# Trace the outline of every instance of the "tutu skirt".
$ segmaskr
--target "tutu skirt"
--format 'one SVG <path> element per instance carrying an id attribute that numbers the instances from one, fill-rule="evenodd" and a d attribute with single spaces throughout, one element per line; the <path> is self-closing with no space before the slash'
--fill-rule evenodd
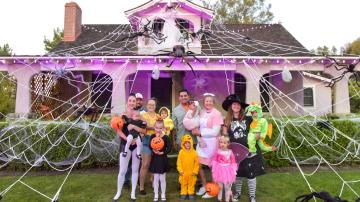
<path id="1" fill-rule="evenodd" d="M 212 175 L 213 181 L 220 183 L 229 184 L 234 183 L 236 179 L 236 167 L 232 166 L 232 164 L 222 164 L 213 161 L 212 166 Z"/>

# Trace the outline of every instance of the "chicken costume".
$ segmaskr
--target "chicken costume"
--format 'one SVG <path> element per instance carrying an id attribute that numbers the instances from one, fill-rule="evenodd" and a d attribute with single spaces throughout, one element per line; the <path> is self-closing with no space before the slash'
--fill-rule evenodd
<path id="1" fill-rule="evenodd" d="M 177 161 L 177 169 L 179 173 L 183 173 L 184 174 L 179 176 L 179 181 L 181 185 L 181 195 L 194 195 L 195 191 L 195 184 L 197 179 L 197 175 L 199 171 L 199 165 L 197 153 L 194 149 L 192 145 L 193 145 L 193 141 L 191 136 L 187 134 L 183 136 L 181 144 L 181 148 L 182 148 L 179 153 Z M 190 144 L 190 148 L 189 150 L 185 149 L 185 142 L 189 142 Z"/>

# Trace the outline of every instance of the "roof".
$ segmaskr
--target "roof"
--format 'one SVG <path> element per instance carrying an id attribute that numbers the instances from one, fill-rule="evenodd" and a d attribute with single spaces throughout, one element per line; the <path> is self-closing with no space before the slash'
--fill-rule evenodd
<path id="1" fill-rule="evenodd" d="M 299 56 L 314 56 L 300 43 L 280 24 L 235 24 L 231 25 L 212 26 L 210 35 L 203 35 L 201 42 L 202 46 L 201 55 L 208 56 Z M 126 38 L 133 33 L 130 24 L 106 24 L 98 25 L 91 24 L 87 25 L 82 25 L 82 31 L 79 37 L 73 42 L 61 42 L 49 53 L 54 56 L 132 56 L 137 55 L 137 38 Z M 118 40 L 125 38 L 125 40 Z"/>

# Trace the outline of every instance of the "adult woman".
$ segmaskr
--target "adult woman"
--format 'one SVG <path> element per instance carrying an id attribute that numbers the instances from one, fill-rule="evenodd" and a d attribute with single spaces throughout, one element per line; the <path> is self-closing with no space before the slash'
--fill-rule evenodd
<path id="1" fill-rule="evenodd" d="M 117 186 L 117 192 L 112 201 L 116 201 L 120 198 L 122 189 L 125 179 L 125 175 L 127 171 L 130 158 L 132 159 L 132 167 L 131 165 L 132 170 L 131 181 L 132 181 L 131 200 L 136 200 L 135 193 L 138 177 L 138 173 L 140 162 L 136 155 L 136 148 L 135 139 L 129 149 L 131 150 L 124 156 L 124 150 L 126 143 L 127 137 L 129 134 L 129 130 L 133 129 L 141 133 L 145 133 L 145 130 L 141 128 L 131 124 L 125 124 L 121 130 L 115 130 L 120 139 L 120 145 L 119 166 L 119 170 Z M 127 107 L 125 112 L 121 114 L 130 117 L 136 105 L 136 98 L 134 94 L 130 94 L 127 101 Z"/>
<path id="2" fill-rule="evenodd" d="M 224 126 L 222 131 L 224 135 L 229 135 L 230 139 L 230 142 L 235 142 L 243 145 L 248 147 L 247 141 L 247 137 L 252 119 L 251 117 L 245 115 L 244 110 L 248 105 L 241 101 L 239 97 L 234 94 L 228 96 L 222 104 L 223 109 L 227 111 L 227 114 L 224 122 Z M 257 149 L 257 152 L 255 156 L 249 157 L 242 161 L 239 166 L 237 173 L 237 176 L 235 184 L 235 189 L 236 193 L 234 193 L 233 201 L 238 201 L 240 197 L 241 193 L 242 183 L 243 178 L 248 178 L 248 186 L 249 192 L 250 202 L 256 202 L 255 194 L 256 192 L 256 177 L 265 174 L 264 164 L 263 163 L 261 151 L 258 145 L 256 145 Z"/>
<path id="3" fill-rule="evenodd" d="M 142 195 L 146 195 L 146 193 L 144 187 L 147 173 L 148 173 L 149 168 L 151 160 L 151 156 L 150 141 L 150 136 L 154 134 L 155 134 L 154 127 L 155 124 L 158 117 L 156 111 L 156 106 L 157 102 L 156 98 L 152 98 L 148 100 L 147 105 L 147 112 L 142 113 L 142 115 L 143 119 L 147 122 L 146 135 L 145 134 L 143 138 L 142 159 L 142 164 L 140 172 L 140 194 Z"/>
<path id="4" fill-rule="evenodd" d="M 211 159 L 215 153 L 218 145 L 218 141 L 217 139 L 220 133 L 221 125 L 223 124 L 223 120 L 221 114 L 218 110 L 214 108 L 214 95 L 207 92 L 204 96 L 204 109 L 201 110 L 200 115 L 200 128 L 192 130 L 192 134 L 198 136 L 198 142 L 196 150 L 198 154 L 199 160 L 200 165 L 199 174 L 202 184 L 202 186 L 197 193 L 197 195 L 203 195 L 203 198 L 208 198 L 212 197 L 207 194 L 205 189 L 206 181 L 206 177 L 202 166 L 209 166 L 211 162 Z"/>

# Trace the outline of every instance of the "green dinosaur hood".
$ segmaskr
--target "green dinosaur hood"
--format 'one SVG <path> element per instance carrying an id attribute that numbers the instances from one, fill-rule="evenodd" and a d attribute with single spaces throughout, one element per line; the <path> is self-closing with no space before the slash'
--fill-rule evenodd
<path id="1" fill-rule="evenodd" d="M 252 113 L 250 112 L 256 111 L 258 115 L 257 119 L 258 117 L 258 119 L 262 118 L 263 114 L 262 113 L 262 107 L 259 105 L 255 103 L 251 103 L 246 109 L 247 114 L 248 113 Z"/>

